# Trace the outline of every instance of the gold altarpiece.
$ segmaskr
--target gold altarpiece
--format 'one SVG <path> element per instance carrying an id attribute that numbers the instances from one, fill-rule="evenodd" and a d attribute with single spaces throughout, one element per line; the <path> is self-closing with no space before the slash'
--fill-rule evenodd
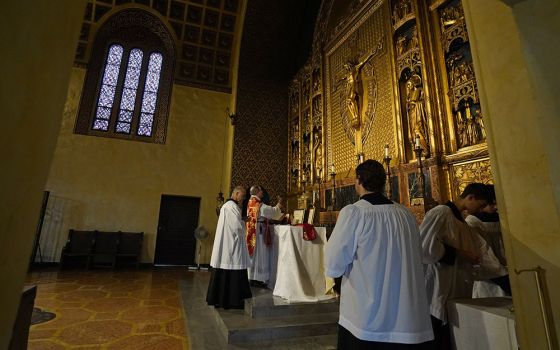
<path id="1" fill-rule="evenodd" d="M 389 145 L 390 165 L 390 192 L 392 199 L 410 208 L 420 220 L 430 207 L 456 197 L 469 182 L 493 183 L 487 149 L 483 114 L 480 107 L 467 30 L 460 0 L 324 0 L 318 13 L 310 58 L 294 77 L 289 90 L 289 160 L 287 189 L 290 209 L 305 208 L 312 205 L 321 209 L 321 225 L 333 221 L 332 213 L 357 199 L 353 189 L 355 167 L 363 158 L 383 161 L 385 145 Z M 423 183 L 419 181 L 417 146 L 421 148 Z"/>

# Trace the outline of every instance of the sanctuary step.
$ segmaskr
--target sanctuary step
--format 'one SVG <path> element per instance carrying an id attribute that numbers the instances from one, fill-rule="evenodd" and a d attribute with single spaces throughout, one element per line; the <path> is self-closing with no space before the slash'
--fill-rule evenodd
<path id="1" fill-rule="evenodd" d="M 338 313 L 314 314 L 253 319 L 245 316 L 241 310 L 236 312 L 232 310 L 219 310 L 218 312 L 222 321 L 220 327 L 229 344 L 245 343 L 259 341 L 269 341 L 302 337 L 336 334 L 337 330 Z"/>
<path id="2" fill-rule="evenodd" d="M 232 344 L 225 346 L 228 350 L 263 350 L 261 349 L 271 350 L 337 350 L 337 334 L 332 334 L 330 335 L 303 337 L 268 341 L 257 341 L 248 343 Z"/>
<path id="3" fill-rule="evenodd" d="M 279 297 L 273 296 L 270 290 L 266 289 L 252 289 L 253 298 L 245 300 L 245 314 L 250 317 L 254 318 L 273 317 L 291 316 L 312 314 L 335 313 L 339 313 L 339 301 L 335 298 L 319 302 L 305 303 L 290 303 Z"/>
<path id="4" fill-rule="evenodd" d="M 254 298 L 245 301 L 245 310 L 230 310 L 216 309 L 216 317 L 218 325 L 228 344 L 260 343 L 265 344 L 269 342 L 288 341 L 298 343 L 298 339 L 303 343 L 315 343 L 322 348 L 330 348 L 329 346 L 336 345 L 336 338 L 339 314 L 338 309 L 338 300 L 334 299 L 315 303 L 289 303 L 280 298 L 273 296 L 270 290 L 252 288 Z"/>

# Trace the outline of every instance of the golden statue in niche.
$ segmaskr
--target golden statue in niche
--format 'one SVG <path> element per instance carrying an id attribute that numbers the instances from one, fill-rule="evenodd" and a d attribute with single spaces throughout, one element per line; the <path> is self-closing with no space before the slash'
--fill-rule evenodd
<path id="1" fill-rule="evenodd" d="M 420 145 L 424 151 L 425 156 L 429 154 L 427 115 L 425 108 L 424 96 L 422 86 L 422 80 L 420 76 L 415 74 L 410 77 L 406 83 L 406 103 L 408 122 L 408 136 L 414 150 L 416 137 L 418 134 Z"/>
<path id="2" fill-rule="evenodd" d="M 486 137 L 482 116 L 479 109 L 475 110 L 474 115 L 471 111 L 470 103 L 467 101 L 464 106 L 464 116 L 461 112 L 461 110 L 457 111 L 457 117 L 459 140 L 460 147 L 465 147 L 482 142 Z"/>
<path id="3" fill-rule="evenodd" d="M 397 57 L 400 57 L 407 52 L 414 49 L 419 47 L 418 34 L 415 26 L 411 32 L 409 39 L 405 34 L 397 36 L 396 45 Z"/>
<path id="4" fill-rule="evenodd" d="M 412 13 L 412 5 L 410 0 L 399 0 L 394 4 L 392 13 L 393 25 L 395 25 L 400 22 L 403 18 L 407 17 L 408 15 Z"/>
<path id="5" fill-rule="evenodd" d="M 455 24 L 460 20 L 464 18 L 464 16 L 462 10 L 459 5 L 454 7 L 451 7 L 445 8 L 441 11 L 440 16 L 441 27 L 444 28 L 448 26 L 451 26 Z"/>
<path id="6" fill-rule="evenodd" d="M 313 144 L 314 151 L 313 156 L 314 154 L 314 165 L 315 177 L 318 182 L 319 182 L 322 177 L 322 170 L 323 154 L 321 138 L 319 132 L 318 132 L 314 134 L 314 146 Z"/>

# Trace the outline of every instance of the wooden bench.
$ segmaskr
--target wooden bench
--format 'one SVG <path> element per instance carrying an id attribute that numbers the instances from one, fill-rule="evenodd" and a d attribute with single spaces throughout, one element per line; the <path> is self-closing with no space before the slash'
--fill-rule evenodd
<path id="1" fill-rule="evenodd" d="M 143 232 L 126 232 L 86 231 L 70 230 L 67 242 L 62 251 L 61 258 L 61 268 L 67 265 L 71 262 L 84 262 L 87 270 L 91 266 L 106 266 L 114 268 L 118 262 L 132 262 L 138 267 L 140 260 L 141 250 L 143 238 Z"/>

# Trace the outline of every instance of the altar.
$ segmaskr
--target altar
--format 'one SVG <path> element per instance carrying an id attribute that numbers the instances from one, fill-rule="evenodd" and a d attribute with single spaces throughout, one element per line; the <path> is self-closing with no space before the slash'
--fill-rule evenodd
<path id="1" fill-rule="evenodd" d="M 276 225 L 274 231 L 273 253 L 271 257 L 271 272 L 269 288 L 273 290 L 273 295 L 281 297 L 290 302 L 315 302 L 334 298 L 332 294 L 326 295 L 326 282 L 324 266 L 324 246 L 326 242 L 326 227 L 315 227 L 317 238 L 312 241 L 303 240 L 303 226 Z"/>
<path id="2" fill-rule="evenodd" d="M 449 302 L 447 306 L 449 317 L 450 328 L 454 342 L 454 348 L 458 350 L 482 350 L 503 349 L 518 350 L 515 327 L 515 319 L 514 315 L 511 311 L 513 305 L 511 298 L 501 297 L 498 298 L 458 299 Z"/>

